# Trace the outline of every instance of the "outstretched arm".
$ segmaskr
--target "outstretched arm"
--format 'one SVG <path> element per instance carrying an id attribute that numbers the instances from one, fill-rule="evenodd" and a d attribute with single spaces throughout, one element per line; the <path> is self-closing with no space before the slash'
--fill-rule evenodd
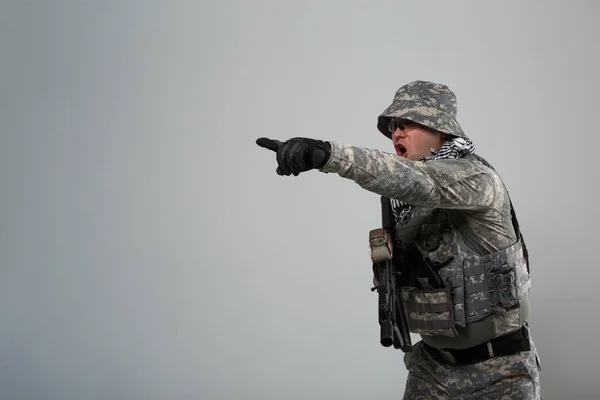
<path id="1" fill-rule="evenodd" d="M 463 160 L 435 160 L 426 162 L 412 161 L 390 153 L 331 142 L 330 141 L 331 151 L 329 158 L 320 171 L 327 173 L 336 173 L 340 176 L 352 180 L 365 189 L 375 193 L 400 200 L 412 205 L 432 208 L 483 209 L 491 206 L 501 183 L 495 174 L 485 166 Z"/>

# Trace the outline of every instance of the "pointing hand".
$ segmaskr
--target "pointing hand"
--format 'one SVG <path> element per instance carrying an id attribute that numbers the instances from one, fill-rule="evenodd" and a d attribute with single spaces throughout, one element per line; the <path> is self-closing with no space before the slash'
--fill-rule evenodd
<path id="1" fill-rule="evenodd" d="M 329 158 L 331 147 L 329 143 L 319 140 L 298 137 L 290 139 L 284 142 L 277 140 L 262 137 L 256 140 L 257 145 L 275 152 L 278 165 L 276 171 L 278 175 L 292 175 L 297 176 L 299 173 L 318 168 L 322 168 L 326 163 Z"/>

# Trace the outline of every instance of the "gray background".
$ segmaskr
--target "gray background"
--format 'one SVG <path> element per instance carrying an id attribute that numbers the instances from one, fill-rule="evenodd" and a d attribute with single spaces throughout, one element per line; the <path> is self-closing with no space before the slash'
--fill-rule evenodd
<path id="1" fill-rule="evenodd" d="M 401 398 L 406 375 L 401 352 L 380 347 L 367 234 L 380 224 L 379 197 L 340 177 L 312 172 L 293 179 L 276 176 L 274 155 L 254 144 L 256 137 L 286 138 L 304 136 L 393 151 L 389 141 L 375 129 L 376 116 L 389 105 L 397 88 L 417 78 L 448 84 L 458 95 L 459 120 L 481 154 L 496 166 L 508 185 L 530 251 L 533 281 L 531 326 L 541 355 L 543 399 L 592 399 L 598 396 L 597 309 L 598 252 L 597 129 L 600 84 L 598 49 L 600 3 L 592 1 L 463 2 L 339 1 L 280 2 L 272 1 L 183 2 L 185 1 L 1 1 L 0 6 L 0 375 L 0 399 L 332 399 Z"/>

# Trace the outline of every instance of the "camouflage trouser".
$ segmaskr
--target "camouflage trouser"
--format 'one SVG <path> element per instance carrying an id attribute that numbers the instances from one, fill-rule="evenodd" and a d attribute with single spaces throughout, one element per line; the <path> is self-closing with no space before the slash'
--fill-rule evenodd
<path id="1" fill-rule="evenodd" d="M 522 352 L 514 355 L 498 357 L 469 365 L 456 365 L 442 359 L 424 346 L 421 341 L 415 344 L 412 352 L 407 353 L 404 358 L 405 365 L 409 372 L 403 399 L 407 400 L 428 399 L 444 399 L 461 400 L 470 399 L 519 400 L 523 399 L 532 400 L 541 399 L 539 379 L 540 367 L 538 355 L 531 339 L 531 351 Z"/>

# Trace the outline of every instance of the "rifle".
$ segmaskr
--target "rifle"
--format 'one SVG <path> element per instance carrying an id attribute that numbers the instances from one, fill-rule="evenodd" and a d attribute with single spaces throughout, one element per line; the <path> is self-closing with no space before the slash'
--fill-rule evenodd
<path id="1" fill-rule="evenodd" d="M 412 343 L 403 305 L 397 292 L 397 282 L 401 273 L 394 264 L 394 240 L 395 222 L 389 197 L 381 196 L 382 212 L 382 228 L 371 230 L 369 234 L 369 240 L 371 251 L 371 258 L 373 263 L 374 285 L 370 290 L 378 292 L 378 320 L 380 327 L 380 344 L 386 348 L 392 346 L 396 349 L 400 349 L 406 353 L 412 351 Z"/>

